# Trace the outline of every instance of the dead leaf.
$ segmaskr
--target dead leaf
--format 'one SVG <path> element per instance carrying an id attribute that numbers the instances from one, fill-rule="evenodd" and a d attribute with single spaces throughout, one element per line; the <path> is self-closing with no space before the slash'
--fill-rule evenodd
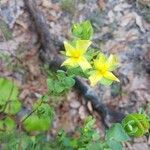
<path id="1" fill-rule="evenodd" d="M 12 40 L 5 42 L 0 42 L 0 50 L 1 52 L 9 54 L 10 52 L 10 51 L 9 47 L 11 47 L 11 52 L 14 53 L 14 52 L 18 47 L 19 43 Z M 9 46 L 8 46 L 8 45 L 9 45 Z"/>
<path id="2" fill-rule="evenodd" d="M 69 105 L 70 105 L 70 107 L 74 109 L 78 109 L 80 106 L 81 105 L 79 101 L 75 100 L 72 100 Z"/>
<path id="3" fill-rule="evenodd" d="M 114 7 L 114 11 L 125 11 L 123 10 L 131 7 L 132 6 L 126 3 L 120 3 Z"/>
<path id="4" fill-rule="evenodd" d="M 133 16 L 131 13 L 127 13 L 129 14 L 124 14 L 126 15 L 122 17 L 121 20 L 121 24 L 119 24 L 123 27 L 127 26 L 129 23 L 132 24 L 134 23 Z"/>
<path id="5" fill-rule="evenodd" d="M 28 24 L 20 20 L 16 20 L 16 24 L 21 25 L 19 26 L 23 27 L 24 30 L 28 30 L 29 27 Z"/>
<path id="6" fill-rule="evenodd" d="M 129 30 L 126 34 L 125 39 L 126 37 L 126 41 L 130 42 L 135 40 L 138 39 L 139 35 L 139 31 L 136 29 L 131 29 L 133 30 Z"/>
<path id="7" fill-rule="evenodd" d="M 47 8 L 51 8 L 51 2 L 48 0 L 43 0 L 42 2 L 42 6 Z"/>
<path id="8" fill-rule="evenodd" d="M 7 23 L 10 28 L 13 28 L 13 24 L 14 25 L 16 20 L 23 12 L 22 8 L 24 5 L 23 1 L 17 0 L 18 1 L 14 0 L 11 0 L 7 2 L 2 5 L 1 4 L 0 12 L 0 16 L 2 16 L 3 20 Z"/>
<path id="9" fill-rule="evenodd" d="M 93 107 L 91 102 L 89 101 L 88 100 L 87 107 L 90 112 L 93 112 Z"/>
<path id="10" fill-rule="evenodd" d="M 150 23 L 149 23 L 144 20 L 143 21 L 143 25 L 146 30 L 150 31 Z"/>
<path id="11" fill-rule="evenodd" d="M 57 19 L 57 17 L 50 15 L 47 17 L 48 22 L 49 21 L 56 21 Z"/>
<path id="12" fill-rule="evenodd" d="M 134 40 L 138 39 L 138 38 L 140 34 L 137 28 L 136 30 L 135 28 L 131 29 L 127 32 L 127 31 L 123 29 L 125 28 L 120 28 L 116 31 L 114 31 L 114 36 L 116 37 L 116 41 L 119 42 L 125 42 L 130 41 L 130 42 Z"/>
<path id="13" fill-rule="evenodd" d="M 22 101 L 23 100 L 29 95 L 31 91 L 28 89 L 23 89 L 20 94 L 19 97 Z"/>
<path id="14" fill-rule="evenodd" d="M 106 6 L 105 1 L 106 0 L 98 0 L 98 5 L 101 10 L 104 11 Z"/>
<path id="15" fill-rule="evenodd" d="M 133 150 L 149 150 L 148 144 L 146 143 L 137 143 L 133 144 Z"/>
<path id="16" fill-rule="evenodd" d="M 138 78 L 140 77 L 135 77 L 132 81 L 132 85 L 130 87 L 130 91 L 143 90 L 148 90 L 149 89 L 148 82 L 146 78 L 142 77 Z"/>
<path id="17" fill-rule="evenodd" d="M 123 41 L 118 42 L 112 41 L 108 41 L 106 45 L 103 45 L 105 46 L 101 48 L 103 49 L 110 52 L 111 53 L 115 53 L 125 51 L 128 49 L 126 43 Z"/>
<path id="18" fill-rule="evenodd" d="M 138 14 L 134 12 L 133 14 L 135 17 L 135 19 L 136 23 L 142 32 L 145 33 L 145 30 L 143 26 L 142 17 L 138 15 Z"/>
<path id="19" fill-rule="evenodd" d="M 150 4 L 150 0 L 138 0 L 138 4 L 139 3 L 143 5 L 149 5 Z"/>
<path id="20" fill-rule="evenodd" d="M 64 112 L 59 120 L 58 125 L 59 130 L 60 129 L 64 129 L 67 133 L 70 132 L 74 131 L 75 127 L 75 125 L 72 120 L 72 117 L 68 115 L 68 112 L 65 112 L 65 114 Z"/>
<path id="21" fill-rule="evenodd" d="M 82 106 L 84 105 L 80 106 L 79 111 L 79 115 L 82 120 L 86 118 L 88 115 L 86 110 L 84 106 Z"/>
<path id="22" fill-rule="evenodd" d="M 113 11 L 111 9 L 108 13 L 108 15 L 110 23 L 112 23 L 114 20 L 115 19 L 115 15 Z"/>

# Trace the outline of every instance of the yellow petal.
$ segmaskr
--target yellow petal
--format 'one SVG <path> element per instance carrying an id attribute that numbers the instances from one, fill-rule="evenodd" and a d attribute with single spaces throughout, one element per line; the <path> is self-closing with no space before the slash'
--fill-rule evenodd
<path id="1" fill-rule="evenodd" d="M 102 53 L 100 53 L 97 59 L 94 60 L 94 66 L 97 70 L 101 70 L 105 67 L 106 69 L 106 67 L 105 63 L 106 65 L 106 60 L 107 60 L 104 54 Z"/>
<path id="2" fill-rule="evenodd" d="M 105 63 L 107 59 L 105 55 L 102 53 L 100 53 L 98 57 L 98 61 L 102 63 Z"/>
<path id="3" fill-rule="evenodd" d="M 107 71 L 107 72 L 104 73 L 103 76 L 108 79 L 111 80 L 115 81 L 120 82 L 118 78 L 114 75 L 113 74 L 113 73 Z"/>
<path id="4" fill-rule="evenodd" d="M 79 66 L 81 67 L 83 71 L 88 69 L 92 68 L 90 64 L 85 57 L 81 57 L 78 61 Z"/>
<path id="5" fill-rule="evenodd" d="M 117 57 L 111 54 L 108 59 L 106 64 L 107 64 L 109 70 L 112 71 L 117 67 Z"/>
<path id="6" fill-rule="evenodd" d="M 99 71 L 95 71 L 89 78 L 91 85 L 91 86 L 95 86 L 97 83 L 98 82 L 101 80 L 102 76 L 102 75 Z"/>
<path id="7" fill-rule="evenodd" d="M 84 54 L 87 50 L 89 46 L 90 46 L 92 42 L 89 40 L 77 40 L 76 43 L 76 49 L 81 51 L 81 54 Z"/>
<path id="8" fill-rule="evenodd" d="M 61 66 L 69 66 L 76 67 L 78 65 L 77 61 L 78 60 L 73 58 L 69 58 L 67 59 L 63 62 Z"/>
<path id="9" fill-rule="evenodd" d="M 72 56 L 72 53 L 74 53 L 75 49 L 72 45 L 65 41 L 64 44 L 64 45 L 66 52 L 66 56 Z"/>

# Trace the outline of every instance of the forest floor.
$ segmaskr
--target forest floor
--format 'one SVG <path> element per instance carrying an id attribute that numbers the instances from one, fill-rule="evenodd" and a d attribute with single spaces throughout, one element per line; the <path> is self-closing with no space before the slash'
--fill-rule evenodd
<path id="1" fill-rule="evenodd" d="M 150 115 L 150 109 L 147 107 L 150 102 L 150 22 L 150 4 L 150 0 L 69 0 L 37 0 L 40 10 L 43 12 L 49 26 L 50 33 L 56 40 L 63 41 L 71 37 L 70 30 L 71 24 L 75 22 L 79 22 L 83 20 L 90 20 L 94 28 L 94 35 L 93 39 L 94 43 L 94 47 L 99 49 L 103 52 L 108 53 L 112 53 L 118 56 L 120 65 L 116 72 L 121 82 L 112 84 L 110 87 L 105 87 L 100 85 L 95 88 L 103 102 L 106 105 L 111 109 L 127 114 L 127 113 L 136 112 L 143 107 Z M 25 107 L 30 109 L 32 104 L 36 100 L 47 91 L 46 82 L 46 77 L 43 66 L 39 59 L 39 55 L 38 50 L 40 47 L 38 36 L 32 20 L 22 0 L 0 0 L 0 30 L 0 76 L 8 76 L 15 79 L 19 86 L 21 91 L 19 96 Z M 54 103 L 56 103 L 56 113 L 51 134 L 55 134 L 60 128 L 64 128 L 66 132 L 74 132 L 75 128 L 81 125 L 86 117 L 90 114 L 96 118 L 96 123 L 95 128 L 99 131 L 101 136 L 104 136 L 104 128 L 101 122 L 101 118 L 92 108 L 90 103 L 86 104 L 83 98 L 76 90 L 73 89 L 63 96 L 55 98 Z M 148 137 L 138 138 L 124 144 L 124 150 L 150 150 L 150 136 Z M 1 57 L 2 52 L 7 57 Z"/>

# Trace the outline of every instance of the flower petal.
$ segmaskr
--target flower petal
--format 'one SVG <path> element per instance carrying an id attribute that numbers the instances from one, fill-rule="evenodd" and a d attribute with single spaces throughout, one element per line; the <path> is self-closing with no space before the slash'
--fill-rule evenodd
<path id="1" fill-rule="evenodd" d="M 107 58 L 106 57 L 103 53 L 100 53 L 98 57 L 99 62 L 103 63 L 106 62 Z"/>
<path id="2" fill-rule="evenodd" d="M 115 81 L 120 82 L 118 78 L 114 75 L 112 74 L 114 73 L 112 73 L 108 71 L 104 73 L 103 76 L 107 79 Z"/>
<path id="3" fill-rule="evenodd" d="M 108 67 L 109 71 L 114 71 L 112 70 L 116 69 L 117 65 L 117 57 L 111 54 L 108 59 L 106 63 Z"/>
<path id="4" fill-rule="evenodd" d="M 64 45 L 66 52 L 66 56 L 72 56 L 72 55 L 75 51 L 75 49 L 72 45 L 65 41 L 64 40 Z"/>
<path id="5" fill-rule="evenodd" d="M 95 71 L 89 78 L 91 85 L 91 86 L 95 86 L 97 83 L 98 82 L 101 80 L 102 76 L 102 75 L 99 71 Z"/>
<path id="6" fill-rule="evenodd" d="M 61 66 L 70 66 L 74 67 L 78 66 L 77 59 L 71 58 L 66 59 L 64 62 L 63 62 Z"/>
<path id="7" fill-rule="evenodd" d="M 106 65 L 106 60 L 107 60 L 104 54 L 102 53 L 100 53 L 97 59 L 94 60 L 94 67 L 98 70 L 104 70 L 102 69 L 106 66 L 105 63 Z"/>
<path id="8" fill-rule="evenodd" d="M 81 67 L 83 71 L 88 69 L 92 68 L 90 64 L 85 57 L 81 57 L 78 61 L 79 66 Z"/>
<path id="9" fill-rule="evenodd" d="M 90 46 L 92 42 L 89 40 L 77 40 L 76 43 L 76 49 L 81 51 L 81 54 L 84 54 L 87 50 L 89 46 Z"/>

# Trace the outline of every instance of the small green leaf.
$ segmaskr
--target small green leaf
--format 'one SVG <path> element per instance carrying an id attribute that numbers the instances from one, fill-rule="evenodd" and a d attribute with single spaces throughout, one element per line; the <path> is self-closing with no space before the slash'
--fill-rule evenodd
<path id="1" fill-rule="evenodd" d="M 64 86 L 69 89 L 75 84 L 75 80 L 74 79 L 70 77 L 66 77 L 63 82 Z"/>
<path id="2" fill-rule="evenodd" d="M 55 73 L 55 77 L 54 79 L 51 77 L 50 76 L 47 80 L 48 91 L 53 94 L 56 95 L 57 95 L 61 94 L 67 90 L 69 90 L 75 83 L 75 81 L 72 76 L 68 76 L 65 74 L 67 73 L 61 70 L 58 70 L 56 74 Z"/>
<path id="3" fill-rule="evenodd" d="M 4 78 L 0 78 L 0 104 L 9 100 L 17 100 L 18 95 L 19 91 L 17 86 L 11 81 Z"/>
<path id="4" fill-rule="evenodd" d="M 9 117 L 5 118 L 4 120 L 0 120 L 0 132 L 1 130 L 4 131 L 11 131 L 15 128 L 15 124 L 14 120 L 13 120 Z"/>
<path id="5" fill-rule="evenodd" d="M 4 113 L 9 114 L 15 115 L 17 113 L 21 110 L 21 103 L 17 100 L 13 101 L 11 101 L 6 104 L 6 108 L 4 109 Z"/>
<path id="6" fill-rule="evenodd" d="M 105 78 L 103 78 L 99 81 L 102 85 L 109 86 L 113 83 L 113 81 Z"/>
<path id="7" fill-rule="evenodd" d="M 83 127 L 85 132 L 87 132 L 87 131 L 92 129 L 95 122 L 95 119 L 92 118 L 92 116 L 90 116 L 86 118 L 84 125 L 84 127 Z"/>
<path id="8" fill-rule="evenodd" d="M 54 91 L 54 81 L 50 78 L 47 79 L 47 83 L 48 91 L 52 92 L 50 91 Z"/>
<path id="9" fill-rule="evenodd" d="M 72 33 L 74 36 L 83 40 L 88 40 L 92 37 L 93 33 L 93 29 L 91 24 L 90 21 L 85 21 L 80 23 L 74 24 L 73 23 L 72 29 Z"/>
<path id="10" fill-rule="evenodd" d="M 23 123 L 25 130 L 29 132 L 34 131 L 45 131 L 49 129 L 50 127 L 51 122 L 49 121 L 52 121 L 48 118 L 41 118 L 36 115 L 33 115 L 31 116 L 24 121 Z"/>
<path id="11" fill-rule="evenodd" d="M 88 61 L 90 61 L 98 55 L 99 51 L 99 50 L 91 48 L 86 52 L 86 54 L 85 55 Z"/>
<path id="12" fill-rule="evenodd" d="M 26 119 L 25 120 L 23 123 L 24 129 L 29 132 L 34 131 L 47 131 L 49 129 L 53 119 L 54 115 L 54 111 L 49 105 L 45 103 L 41 103 L 41 99 L 40 101 L 37 101 L 33 106 L 33 110 L 36 110 L 33 114 Z M 25 118 L 28 116 L 23 117 Z"/>
<path id="13" fill-rule="evenodd" d="M 92 135 L 93 141 L 96 141 L 100 139 L 100 136 L 98 132 L 93 133 L 93 137 Z"/>
<path id="14" fill-rule="evenodd" d="M 33 106 L 33 110 L 37 110 L 36 111 L 35 113 L 41 118 L 45 118 L 46 117 L 51 119 L 52 121 L 54 114 L 54 110 L 48 105 L 50 104 L 45 103 L 41 103 L 41 101 L 36 102 Z"/>
<path id="15" fill-rule="evenodd" d="M 113 140 L 109 140 L 106 142 L 108 146 L 109 146 L 111 150 L 122 150 L 122 146 L 121 142 L 120 142 Z"/>
<path id="16" fill-rule="evenodd" d="M 13 115 L 20 111 L 21 107 L 21 103 L 18 100 L 19 89 L 18 88 L 13 82 L 9 80 L 4 78 L 0 78 L 0 106 L 1 106 L 0 110 L 7 114 L 11 114 Z"/>
<path id="17" fill-rule="evenodd" d="M 142 136 L 146 133 L 149 132 L 150 127 L 149 120 L 144 114 L 133 113 L 128 115 L 122 120 L 122 125 L 124 128 L 127 134 L 131 136 L 138 137 Z"/>
<path id="18" fill-rule="evenodd" d="M 91 143 L 86 146 L 86 150 L 104 150 L 101 143 L 99 142 L 94 142 L 96 143 Z"/>
<path id="19" fill-rule="evenodd" d="M 89 72 L 88 70 L 87 70 L 83 72 L 83 70 L 79 67 L 75 67 L 77 68 L 68 68 L 67 72 L 68 76 L 73 77 L 79 76 L 83 77 L 87 77 L 85 76 L 89 77 L 86 75 L 86 71 Z"/>
<path id="20" fill-rule="evenodd" d="M 121 124 L 117 123 L 113 125 L 106 133 L 106 140 L 115 140 L 119 142 L 121 142 L 125 141 L 129 139 L 129 137 L 125 131 Z"/>
<path id="21" fill-rule="evenodd" d="M 62 84 L 62 82 L 55 82 L 54 87 L 54 92 L 58 94 L 63 92 L 65 88 Z"/>

